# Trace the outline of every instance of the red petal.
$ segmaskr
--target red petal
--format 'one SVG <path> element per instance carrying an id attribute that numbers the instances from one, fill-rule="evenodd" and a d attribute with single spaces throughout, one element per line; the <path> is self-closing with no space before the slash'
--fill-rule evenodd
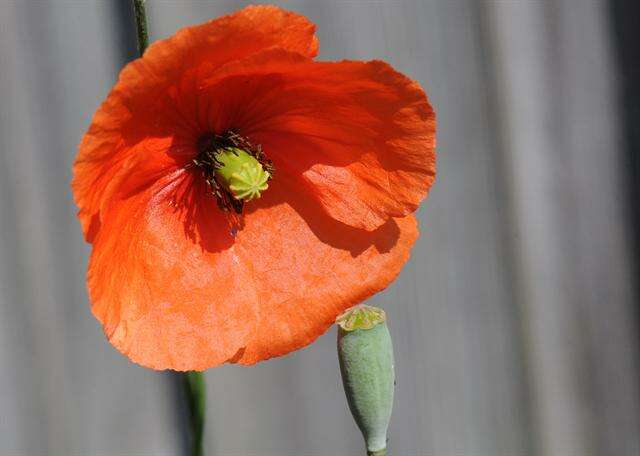
<path id="1" fill-rule="evenodd" d="M 103 198 L 107 186 L 141 142 L 152 141 L 145 149 L 156 148 L 158 156 L 162 154 L 173 157 L 169 167 L 182 165 L 194 154 L 193 145 L 198 128 L 198 118 L 191 110 L 197 102 L 197 89 L 200 78 L 209 75 L 222 65 L 275 45 L 311 57 L 317 54 L 318 42 L 314 34 L 315 26 L 302 16 L 271 6 L 250 6 L 236 13 L 197 26 L 184 28 L 170 38 L 153 43 L 141 58 L 130 63 L 122 70 L 118 82 L 96 113 L 89 129 L 82 140 L 74 167 L 73 191 L 84 233 L 90 242 L 100 226 L 99 207 L 104 203 Z"/>
<path id="2" fill-rule="evenodd" d="M 227 122 L 255 142 L 260 143 L 267 154 L 276 164 L 276 179 L 295 179 L 300 190 L 308 190 L 332 217 L 351 226 L 372 230 L 382 225 L 391 217 L 401 217 L 414 212 L 435 180 L 435 115 L 421 87 L 383 62 L 316 62 L 299 55 L 279 49 L 271 49 L 225 66 L 208 80 L 210 96 L 219 101 L 219 111 L 235 116 Z"/>
<path id="3" fill-rule="evenodd" d="M 258 297 L 256 325 L 238 363 L 250 364 L 297 350 L 311 343 L 331 326 L 339 314 L 385 288 L 395 279 L 408 259 L 410 251 L 418 235 L 416 221 L 413 215 L 389 220 L 374 231 L 366 231 L 343 224 L 326 215 L 321 207 L 308 200 L 305 196 L 274 181 L 259 208 L 247 215 L 245 228 L 239 233 L 235 246 L 236 250 L 252 269 L 252 280 Z"/>
<path id="4" fill-rule="evenodd" d="M 186 171 L 178 171 L 139 193 L 114 195 L 105 211 L 105 223 L 96 238 L 90 263 L 88 283 L 94 312 L 114 346 L 138 363 L 155 369 L 200 370 L 228 361 L 249 364 L 298 349 L 312 342 L 328 328 L 340 312 L 384 288 L 394 279 L 407 259 L 417 233 L 414 216 L 389 221 L 377 230 L 369 232 L 344 225 L 327 216 L 321 209 L 276 181 L 262 199 L 252 206 L 246 217 L 246 225 L 233 241 L 226 222 L 212 200 L 205 197 L 198 180 L 192 181 Z"/>
<path id="5" fill-rule="evenodd" d="M 103 323 L 105 333 L 113 345 L 137 363 L 157 369 L 170 368 L 180 370 L 203 369 L 230 359 L 244 346 L 255 324 L 256 295 L 252 287 L 245 286 L 244 278 L 250 273 L 231 248 L 232 240 L 224 217 L 212 199 L 206 197 L 185 171 L 178 171 L 143 191 L 128 196 L 120 195 L 111 199 L 109 205 L 102 209 L 108 214 L 95 240 L 89 266 L 88 281 L 93 313 Z"/>

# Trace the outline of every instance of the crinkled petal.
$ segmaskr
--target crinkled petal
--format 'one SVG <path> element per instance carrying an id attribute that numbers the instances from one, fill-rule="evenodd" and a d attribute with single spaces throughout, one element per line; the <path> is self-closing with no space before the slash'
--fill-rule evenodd
<path id="1" fill-rule="evenodd" d="M 319 43 L 314 34 L 315 26 L 302 16 L 271 6 L 250 6 L 236 13 L 196 26 L 184 28 L 170 38 L 153 43 L 141 58 L 130 63 L 122 70 L 118 82 L 95 114 L 90 127 L 81 142 L 74 167 L 73 191 L 85 237 L 91 242 L 101 223 L 99 208 L 103 203 L 104 190 L 124 162 L 134 153 L 141 142 L 150 141 L 146 149 L 157 147 L 157 153 L 170 156 L 173 160 L 169 168 L 183 165 L 193 153 L 193 138 L 199 126 L 190 109 L 197 100 L 197 87 L 201 78 L 209 76 L 221 66 L 273 46 L 277 46 L 310 57 L 316 56 Z"/>
<path id="2" fill-rule="evenodd" d="M 137 363 L 156 369 L 201 370 L 226 362 L 254 363 L 304 347 L 326 331 L 340 312 L 386 287 L 396 276 L 408 258 L 410 249 L 417 236 L 416 222 L 412 215 L 399 219 L 391 219 L 373 232 L 356 229 L 329 218 L 322 209 L 277 180 L 262 199 L 257 201 L 246 214 L 245 227 L 233 238 L 224 217 L 196 180 L 186 171 L 178 171 L 141 192 L 126 192 L 113 195 L 107 208 L 104 225 L 96 237 L 90 262 L 88 283 L 94 313 L 104 326 L 105 332 L 113 345 Z"/>
<path id="3" fill-rule="evenodd" d="M 308 20 L 274 7 L 249 7 L 236 14 L 178 32 L 175 36 L 152 45 L 143 57 L 128 65 L 83 138 L 74 168 L 73 190 L 86 237 L 94 244 L 87 277 L 92 308 L 113 345 L 136 362 L 155 369 L 200 370 L 227 362 L 250 364 L 301 348 L 325 332 L 339 313 L 386 287 L 400 271 L 418 234 L 413 212 L 432 184 L 435 172 L 434 113 L 419 86 L 381 62 L 313 63 L 318 44 Z M 262 146 L 277 168 L 262 199 L 247 203 L 244 228 L 234 235 L 196 167 L 190 165 L 200 134 L 233 130 Z"/>
<path id="4" fill-rule="evenodd" d="M 253 288 L 244 283 L 250 272 L 235 250 L 227 222 L 212 198 L 206 196 L 203 190 L 188 172 L 178 171 L 165 177 L 143 191 L 113 195 L 107 207 L 102 209 L 109 213 L 95 239 L 88 272 L 88 284 L 93 313 L 103 325 L 105 333 L 112 344 L 133 361 L 153 369 L 201 370 L 238 357 L 255 328 L 257 297 Z"/>
<path id="5" fill-rule="evenodd" d="M 375 230 L 367 231 L 343 224 L 328 216 L 320 206 L 311 202 L 294 188 L 275 183 L 257 209 L 246 215 L 246 227 L 238 235 L 234 248 L 252 269 L 251 281 L 259 298 L 256 305 L 257 321 L 250 339 L 238 360 L 241 364 L 252 364 L 269 358 L 283 355 L 306 346 L 311 343 L 331 326 L 339 314 L 385 288 L 394 280 L 409 257 L 411 249 L 418 235 L 416 220 L 413 215 L 389 220 Z"/>
<path id="6" fill-rule="evenodd" d="M 295 53 L 280 49 L 270 49 L 226 65 L 207 81 L 210 92 L 217 92 L 221 110 L 236 115 L 227 122 L 255 142 L 261 144 L 266 153 L 276 164 L 277 178 L 296 179 L 298 186 L 318 201 L 330 216 L 350 226 L 372 230 L 386 223 L 390 217 L 401 217 L 414 212 L 435 180 L 435 114 L 420 86 L 383 62 L 371 61 L 317 62 Z"/>

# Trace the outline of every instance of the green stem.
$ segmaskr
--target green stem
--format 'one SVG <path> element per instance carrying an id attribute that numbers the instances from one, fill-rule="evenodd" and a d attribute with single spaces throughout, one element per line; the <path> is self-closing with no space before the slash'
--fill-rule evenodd
<path id="1" fill-rule="evenodd" d="M 187 398 L 189 418 L 189 427 L 191 438 L 191 456 L 201 456 L 204 454 L 203 449 L 203 440 L 205 416 L 206 394 L 206 386 L 203 372 L 190 371 L 182 374 L 185 393 Z"/>
<path id="2" fill-rule="evenodd" d="M 137 34 L 138 48 L 139 54 L 141 57 L 148 46 L 149 42 L 148 33 L 148 29 L 145 5 L 145 0 L 132 0 L 132 3 L 134 11 L 136 24 Z"/>
<path id="3" fill-rule="evenodd" d="M 386 448 L 381 450 L 377 451 L 367 451 L 367 456 L 387 456 Z"/>

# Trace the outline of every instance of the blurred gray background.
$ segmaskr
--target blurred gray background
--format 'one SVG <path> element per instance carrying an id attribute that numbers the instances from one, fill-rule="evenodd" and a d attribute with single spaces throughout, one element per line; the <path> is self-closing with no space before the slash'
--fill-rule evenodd
<path id="1" fill-rule="evenodd" d="M 637 276 L 632 173 L 624 106 L 625 98 L 610 3 L 590 0 L 508 1 L 447 0 L 275 2 L 307 16 L 318 25 L 321 59 L 383 59 L 424 85 L 438 114 L 439 176 L 431 195 L 419 212 L 422 235 L 400 279 L 371 301 L 387 310 L 396 350 L 398 385 L 389 444 L 392 456 L 635 456 L 640 454 L 640 416 Z M 89 310 L 84 279 L 89 249 L 82 238 L 69 186 L 75 149 L 95 109 L 111 88 L 123 63 L 136 55 L 129 1 L 74 1 L 0 0 L 0 455 L 185 455 L 184 411 L 176 375 L 145 370 L 129 362 L 109 345 Z M 306 350 L 249 368 L 229 365 L 208 371 L 207 454 L 225 456 L 361 455 L 363 444 L 346 406 L 337 369 L 334 329 Z M 241 8 L 245 1 L 148 1 L 151 39 L 166 37 L 183 27 Z"/>

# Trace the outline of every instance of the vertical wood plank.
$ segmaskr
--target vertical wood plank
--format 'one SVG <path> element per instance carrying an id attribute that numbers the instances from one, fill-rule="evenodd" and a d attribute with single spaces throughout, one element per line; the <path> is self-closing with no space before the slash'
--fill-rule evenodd
<path id="1" fill-rule="evenodd" d="M 112 3 L 100 1 L 9 1 L 0 2 L 0 104 L 0 226 L 0 286 L 1 343 L 0 406 L 0 454 L 30 455 L 107 454 L 175 454 L 180 443 L 177 433 L 172 386 L 166 376 L 139 368 L 126 361 L 107 342 L 88 305 L 84 282 L 88 249 L 82 240 L 70 191 L 71 165 L 78 142 L 97 106 L 117 77 L 121 62 Z"/>
<path id="2" fill-rule="evenodd" d="M 634 294 L 634 277 L 622 184 L 622 152 L 619 148 L 613 69 L 606 12 L 600 2 L 585 2 L 577 9 L 574 1 L 551 2 L 484 2 L 491 47 L 502 145 L 511 211 L 512 246 L 517 267 L 518 300 L 523 310 L 529 368 L 533 388 L 535 425 L 540 454 L 563 456 L 570 454 L 637 454 L 640 450 L 637 431 L 639 420 L 637 348 L 637 331 L 633 317 L 637 298 Z"/>

